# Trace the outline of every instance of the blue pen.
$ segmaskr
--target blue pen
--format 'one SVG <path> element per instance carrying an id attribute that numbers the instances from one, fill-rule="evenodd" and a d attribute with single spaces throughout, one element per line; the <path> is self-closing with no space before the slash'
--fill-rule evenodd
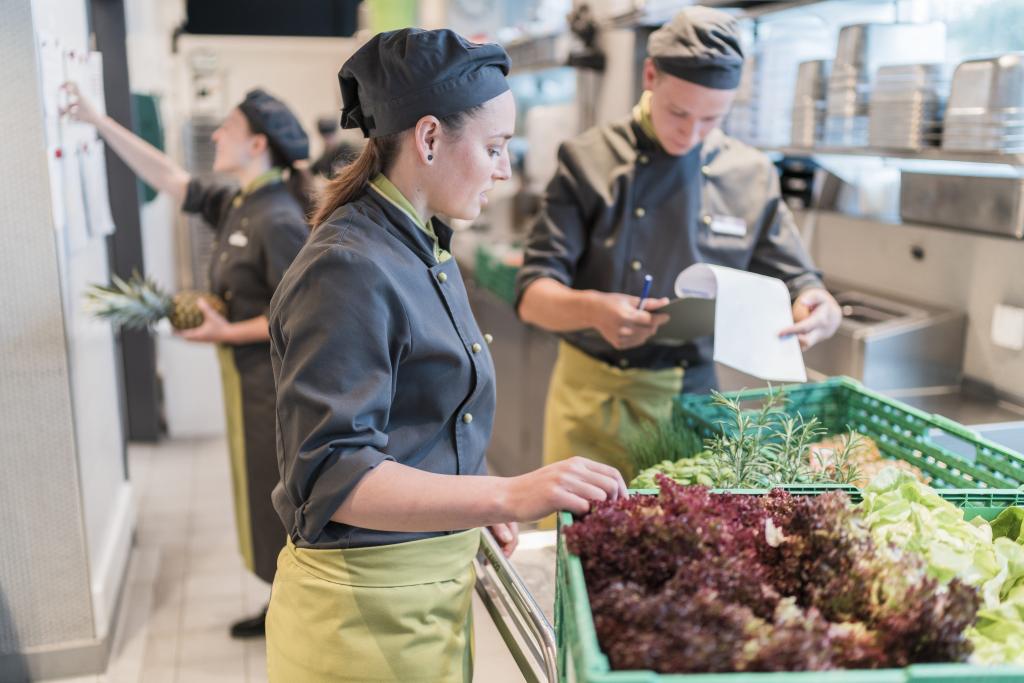
<path id="1" fill-rule="evenodd" d="M 653 280 L 653 276 L 649 274 L 644 276 L 644 282 L 638 308 L 638 310 L 642 310 L 645 302 L 649 294 Z"/>

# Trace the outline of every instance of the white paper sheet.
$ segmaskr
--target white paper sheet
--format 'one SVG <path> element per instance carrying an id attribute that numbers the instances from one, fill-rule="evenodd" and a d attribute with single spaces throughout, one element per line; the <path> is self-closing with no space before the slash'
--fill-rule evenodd
<path id="1" fill-rule="evenodd" d="M 44 32 L 37 34 L 37 51 L 39 63 L 40 90 L 42 94 L 47 161 L 49 172 L 51 191 L 51 205 L 54 227 L 58 232 L 64 230 L 66 222 L 63 181 L 63 154 L 61 134 L 60 111 L 61 102 L 60 87 L 64 80 L 64 65 L 62 52 L 58 39 Z"/>
<path id="2" fill-rule="evenodd" d="M 106 167 L 103 141 L 97 139 L 84 144 L 78 159 L 90 236 L 108 236 L 114 232 L 115 227 L 110 208 Z"/>
<path id="3" fill-rule="evenodd" d="M 681 272 L 675 283 L 675 294 L 680 297 L 716 298 L 714 360 L 761 379 L 782 382 L 805 382 L 807 378 L 801 350 L 795 336 L 780 339 L 779 332 L 793 323 L 789 291 L 779 279 L 714 265 L 696 264 Z"/>
<path id="4" fill-rule="evenodd" d="M 79 85 L 83 94 L 93 103 L 95 108 L 102 114 L 106 115 L 105 102 L 105 95 L 102 69 L 103 65 L 102 54 L 97 51 L 92 51 L 82 57 Z"/>
<path id="5" fill-rule="evenodd" d="M 81 149 L 81 145 L 77 144 L 73 147 L 65 147 L 65 152 L 61 166 L 64 198 L 64 204 L 66 211 L 66 224 L 65 228 L 69 253 L 74 253 L 86 246 L 90 238 L 88 224 L 87 210 L 84 198 L 79 156 Z"/>

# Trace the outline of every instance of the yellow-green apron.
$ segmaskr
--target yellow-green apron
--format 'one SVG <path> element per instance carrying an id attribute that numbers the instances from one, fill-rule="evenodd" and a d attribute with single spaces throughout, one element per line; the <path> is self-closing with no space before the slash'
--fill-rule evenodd
<path id="1" fill-rule="evenodd" d="M 640 368 L 617 368 L 596 359 L 563 341 L 552 373 L 546 403 L 543 444 L 544 463 L 549 464 L 575 456 L 582 456 L 617 467 L 627 482 L 636 474 L 625 446 L 625 439 L 645 425 L 671 415 L 672 400 L 682 391 L 683 368 L 652 370 Z"/>
<path id="2" fill-rule="evenodd" d="M 268 676 L 271 683 L 399 682 L 406 683 L 470 683 L 472 679 L 472 593 L 476 577 L 472 562 L 479 545 L 479 529 L 456 534 L 386 546 L 337 550 L 298 549 L 290 540 L 280 554 L 266 624 Z"/>
<path id="3" fill-rule="evenodd" d="M 234 507 L 239 549 L 248 570 L 254 571 L 254 562 L 253 543 L 249 503 L 241 383 L 231 347 L 219 343 L 216 347 L 221 371 L 222 388 L 224 401 Z"/>

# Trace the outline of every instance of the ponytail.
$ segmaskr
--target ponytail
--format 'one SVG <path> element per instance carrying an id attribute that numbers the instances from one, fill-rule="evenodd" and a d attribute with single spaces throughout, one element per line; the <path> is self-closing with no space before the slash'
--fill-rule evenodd
<path id="1" fill-rule="evenodd" d="M 360 154 L 354 161 L 340 169 L 324 188 L 311 221 L 313 229 L 322 223 L 341 206 L 353 200 L 363 192 L 368 182 L 391 166 L 398 152 L 400 133 L 392 135 L 368 139 Z"/>

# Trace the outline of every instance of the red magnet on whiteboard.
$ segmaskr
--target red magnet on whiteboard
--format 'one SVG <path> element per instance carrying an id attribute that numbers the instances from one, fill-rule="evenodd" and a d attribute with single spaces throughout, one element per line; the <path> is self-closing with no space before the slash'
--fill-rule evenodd
<path id="1" fill-rule="evenodd" d="M 62 157 L 62 150 L 59 148 L 55 150 L 55 158 L 59 158 L 58 159 Z"/>

